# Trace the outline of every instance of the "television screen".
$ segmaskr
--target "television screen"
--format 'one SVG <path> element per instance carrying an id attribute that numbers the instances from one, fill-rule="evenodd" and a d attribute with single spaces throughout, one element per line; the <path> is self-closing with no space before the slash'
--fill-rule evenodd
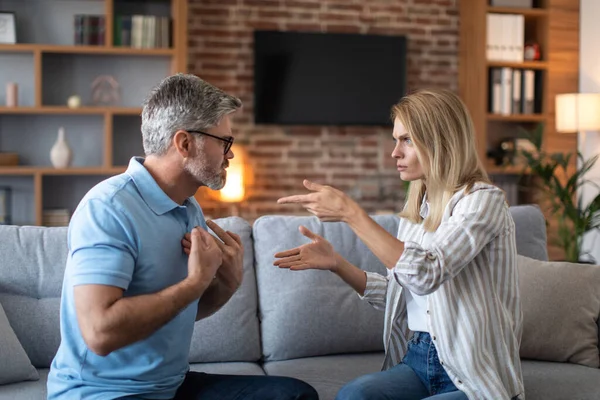
<path id="1" fill-rule="evenodd" d="M 254 115 L 256 124 L 391 125 L 390 116 L 391 107 L 406 93 L 406 38 L 402 36 L 261 31 L 254 31 Z"/>

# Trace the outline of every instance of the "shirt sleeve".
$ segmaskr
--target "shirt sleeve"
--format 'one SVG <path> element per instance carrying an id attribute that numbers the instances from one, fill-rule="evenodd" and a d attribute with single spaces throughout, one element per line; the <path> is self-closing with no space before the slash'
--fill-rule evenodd
<path id="1" fill-rule="evenodd" d="M 69 229 L 69 266 L 70 280 L 73 286 L 89 284 L 97 284 L 115 286 L 126 290 L 131 282 L 137 257 L 137 248 L 133 236 L 133 231 L 123 213 L 99 199 L 89 199 L 73 216 Z"/>
<path id="2" fill-rule="evenodd" d="M 401 285 L 407 288 L 417 295 L 426 295 L 436 291 L 443 282 L 454 277 L 480 253 L 487 244 L 491 242 L 493 238 L 499 235 L 505 223 L 502 215 L 506 207 L 504 193 L 496 188 L 490 189 L 487 188 L 476 190 L 459 200 L 452 211 L 452 215 L 447 220 L 442 222 L 434 234 L 429 248 L 425 249 L 413 242 L 405 242 L 405 249 L 393 271 L 394 278 Z"/>
<path id="3" fill-rule="evenodd" d="M 379 274 L 365 271 L 367 279 L 365 291 L 363 295 L 359 296 L 362 300 L 366 300 L 370 304 L 376 309 L 380 310 L 384 310 L 386 305 L 386 300 L 388 280 L 387 278 Z"/>

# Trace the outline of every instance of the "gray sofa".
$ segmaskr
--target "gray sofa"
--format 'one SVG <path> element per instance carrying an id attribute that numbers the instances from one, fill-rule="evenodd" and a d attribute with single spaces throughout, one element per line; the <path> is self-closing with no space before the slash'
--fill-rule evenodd
<path id="1" fill-rule="evenodd" d="M 242 219 L 234 217 L 217 220 L 218 225 L 241 235 L 245 247 L 244 266 L 245 272 L 243 286 L 220 312 L 196 324 L 189 358 L 191 370 L 229 374 L 260 374 L 294 376 L 315 386 L 323 400 L 332 399 L 343 384 L 360 375 L 379 370 L 383 359 L 382 344 L 383 314 L 362 301 L 333 274 L 321 271 L 296 272 L 278 269 L 272 265 L 274 252 L 297 246 L 306 241 L 297 230 L 300 223 L 329 239 L 337 250 L 354 264 L 364 269 L 383 273 L 385 269 L 345 225 L 340 223 L 321 224 L 314 217 L 263 216 L 251 226 Z M 59 299 L 67 251 L 66 228 L 0 226 L 0 302 L 14 331 L 31 362 L 39 374 L 39 380 L 0 385 L 0 400 L 45 399 L 48 368 L 59 344 Z M 558 399 L 585 400 L 600 399 L 600 370 L 570 363 L 522 360 L 527 400 Z M 517 246 L 520 254 L 537 259 L 547 259 L 545 225 L 540 210 L 532 206 L 511 207 L 517 227 Z M 396 234 L 398 217 L 387 215 L 374 217 L 387 231 Z"/>

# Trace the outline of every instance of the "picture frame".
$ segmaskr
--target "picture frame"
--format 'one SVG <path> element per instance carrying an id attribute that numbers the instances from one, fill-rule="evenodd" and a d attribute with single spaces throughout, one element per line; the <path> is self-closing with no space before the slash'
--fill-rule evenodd
<path id="1" fill-rule="evenodd" d="M 16 17 L 14 12 L 0 11 L 0 44 L 16 44 Z"/>

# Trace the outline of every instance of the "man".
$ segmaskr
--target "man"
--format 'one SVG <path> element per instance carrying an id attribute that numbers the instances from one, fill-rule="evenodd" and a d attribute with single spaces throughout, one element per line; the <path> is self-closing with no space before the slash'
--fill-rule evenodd
<path id="1" fill-rule="evenodd" d="M 145 103 L 142 114 L 142 135 L 146 158 L 132 158 L 126 173 L 105 180 L 95 187 L 82 199 L 71 220 L 68 236 L 69 253 L 64 279 L 61 306 L 61 344 L 52 364 L 48 379 L 48 399 L 235 399 L 318 399 L 315 390 L 307 384 L 292 378 L 257 376 L 225 376 L 188 372 L 188 354 L 195 321 L 213 314 L 227 302 L 241 284 L 243 249 L 240 238 L 236 234 L 224 231 L 212 222 L 205 222 L 201 209 L 193 196 L 201 185 L 217 190 L 224 186 L 228 161 L 233 158 L 230 115 L 241 107 L 240 100 L 191 75 L 178 74 L 167 78 L 152 91 Z M 191 230 L 191 247 L 183 251 L 182 238 Z M 221 240 L 217 240 L 205 230 L 211 228 Z"/>

